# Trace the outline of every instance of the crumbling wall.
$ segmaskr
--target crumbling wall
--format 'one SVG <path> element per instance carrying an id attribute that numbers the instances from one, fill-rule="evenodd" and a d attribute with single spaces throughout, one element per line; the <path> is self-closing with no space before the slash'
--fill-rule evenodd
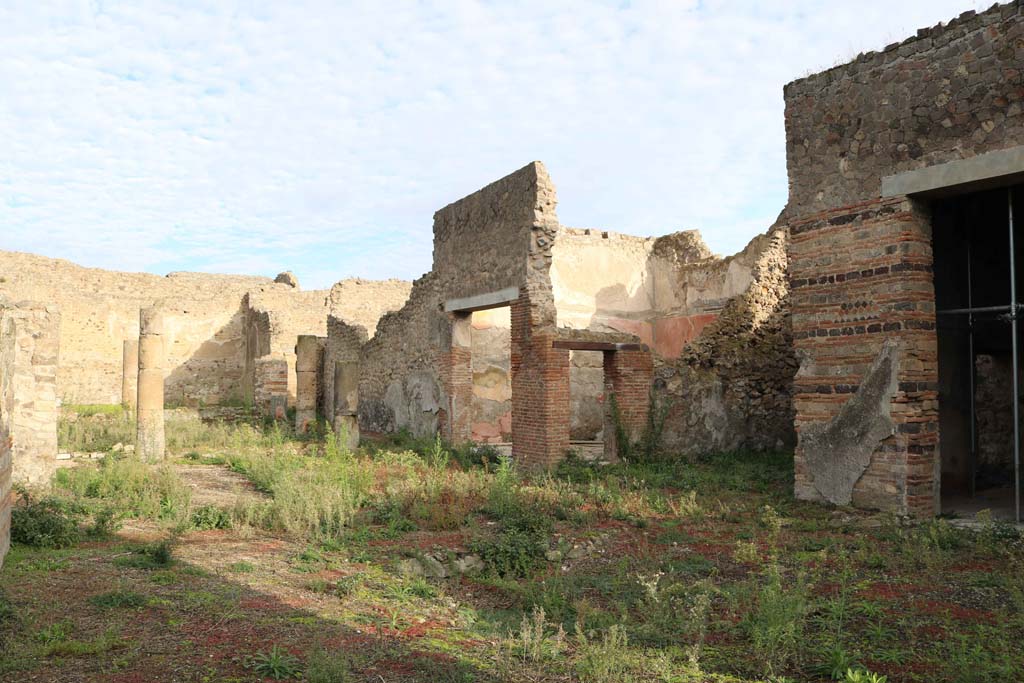
<path id="1" fill-rule="evenodd" d="M 288 362 L 288 405 L 294 405 L 296 394 L 295 345 L 299 335 L 327 336 L 327 320 L 330 315 L 367 329 L 372 334 L 381 316 L 386 312 L 396 310 L 407 300 L 412 283 L 399 280 L 372 281 L 357 278 L 340 281 L 328 291 L 320 290 L 302 291 L 286 288 L 261 288 L 250 291 L 243 302 L 245 326 L 245 376 L 242 381 L 243 395 L 248 398 L 254 395 L 252 369 L 257 359 L 267 354 L 281 354 Z"/>
<path id="2" fill-rule="evenodd" d="M 696 337 L 686 341 L 680 354 L 672 359 L 656 356 L 655 381 L 657 402 L 667 411 L 663 435 L 666 448 L 682 454 L 743 449 L 765 450 L 790 448 L 794 443 L 792 400 L 792 385 L 797 363 L 792 350 L 786 272 L 786 234 L 784 230 L 775 230 L 754 239 L 743 254 L 755 256 L 745 291 L 725 301 L 719 313 L 705 325 Z"/>
<path id="3" fill-rule="evenodd" d="M 239 398 L 239 382 L 244 368 L 243 315 L 239 305 L 247 289 L 267 285 L 285 288 L 265 278 L 193 273 L 172 273 L 164 277 L 149 274 L 115 272 L 78 266 L 67 261 L 14 252 L 0 252 L 0 293 L 15 301 L 24 299 L 49 302 L 59 306 L 62 314 L 60 331 L 61 357 L 57 380 L 60 399 L 70 403 L 120 403 L 124 339 L 137 339 L 139 309 L 165 301 L 168 311 L 166 320 L 171 337 L 167 359 L 169 371 L 165 391 L 169 402 L 212 403 Z"/>
<path id="4" fill-rule="evenodd" d="M 406 430 L 418 435 L 437 433 L 439 422 L 438 415 L 447 399 L 442 393 L 440 376 L 436 361 L 439 352 L 450 340 L 447 320 L 439 310 L 443 304 L 439 278 L 435 273 L 429 273 L 413 283 L 409 299 L 400 310 L 384 314 L 378 322 L 376 334 L 364 347 L 359 388 L 360 398 L 359 424 L 361 432 L 382 433 Z"/>
<path id="5" fill-rule="evenodd" d="M 456 439 L 470 438 L 472 425 L 472 329 L 466 316 L 443 312 L 446 301 L 507 290 L 518 291 L 523 309 L 533 322 L 554 326 L 554 312 L 547 273 L 554 234 L 547 212 L 553 217 L 553 189 L 542 165 L 535 162 L 434 213 L 433 270 L 414 283 L 408 300 L 400 310 L 382 316 L 373 338 L 364 347 L 360 386 L 360 426 L 363 431 L 380 432 L 408 429 L 417 434 L 430 434 L 445 425 Z M 514 375 L 517 354 L 513 341 L 511 367 Z M 463 393 L 453 394 L 452 387 Z"/>
<path id="6" fill-rule="evenodd" d="M 758 449 L 787 448 L 794 443 L 791 402 L 792 378 L 796 368 L 789 330 L 784 229 L 756 237 L 741 252 L 723 259 L 712 254 L 696 231 L 679 232 L 656 238 L 639 238 L 601 231 L 561 229 L 553 250 L 552 281 L 560 325 L 573 329 L 634 334 L 655 352 L 659 404 L 668 408 L 664 432 L 666 448 L 682 454 L 748 448 Z M 600 362 L 582 365 L 583 356 L 574 351 L 573 375 L 573 439 L 597 438 L 597 417 L 603 413 L 604 392 L 588 385 L 600 380 Z"/>
<path id="7" fill-rule="evenodd" d="M 11 479 L 15 482 L 36 485 L 47 483 L 56 468 L 58 410 L 57 393 L 57 376 L 59 357 L 60 314 L 56 307 L 32 302 L 13 303 L 0 298 L 0 442 L 10 438 Z M 0 457 L 0 474 L 5 467 Z"/>
<path id="8" fill-rule="evenodd" d="M 328 301 L 328 292 L 324 290 L 301 291 L 284 284 L 277 284 L 270 287 L 253 288 L 242 299 L 243 335 L 243 377 L 238 381 L 243 400 L 254 400 L 256 394 L 267 394 L 266 390 L 255 385 L 255 366 L 258 359 L 268 354 L 285 358 L 288 367 L 287 386 L 287 398 L 289 407 L 295 404 L 297 383 L 295 346 L 299 335 L 325 336 L 327 331 Z"/>
<path id="9" fill-rule="evenodd" d="M 800 437 L 796 453 L 796 495 L 806 499 L 830 498 L 820 484 L 847 467 L 849 451 L 827 452 L 828 441 L 804 437 L 842 419 L 844 405 L 868 392 L 867 377 L 887 343 L 894 344 L 897 382 L 890 396 L 892 429 L 884 436 L 871 429 L 859 433 L 873 455 L 852 491 L 852 503 L 917 515 L 931 515 L 938 509 L 938 377 L 932 268 L 931 223 L 927 204 L 901 196 L 881 198 L 881 178 L 1024 143 L 1022 48 L 1023 27 L 1021 2 L 1012 2 L 981 13 L 967 12 L 948 24 L 922 30 L 909 39 L 785 87 L 789 202 L 781 217 L 790 229 L 789 258 L 793 337 L 801 365 L 795 384 L 796 425 Z"/>
<path id="10" fill-rule="evenodd" d="M 4 559 L 10 547 L 11 537 L 11 509 L 13 505 L 12 477 L 11 441 L 2 417 L 0 420 L 0 569 L 2 569 Z"/>

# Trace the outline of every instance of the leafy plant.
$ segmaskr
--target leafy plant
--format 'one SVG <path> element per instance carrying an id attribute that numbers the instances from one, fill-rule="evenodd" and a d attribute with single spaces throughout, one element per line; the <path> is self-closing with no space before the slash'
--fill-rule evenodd
<path id="1" fill-rule="evenodd" d="M 854 669 L 850 668 L 846 670 L 844 677 L 836 680 L 841 680 L 845 683 L 887 683 L 887 676 L 872 673 L 863 669 Z"/>
<path id="2" fill-rule="evenodd" d="M 257 674 L 279 680 L 300 677 L 301 671 L 298 660 L 275 644 L 269 652 L 259 653 L 250 658 L 248 665 Z"/>
<path id="3" fill-rule="evenodd" d="M 82 518 L 82 509 L 65 500 L 54 497 L 49 497 L 38 500 L 33 499 L 27 492 L 22 492 L 21 501 L 12 508 L 11 515 L 11 538 L 13 542 L 37 547 L 52 548 L 65 548 L 76 544 L 82 538 L 79 524 Z"/>

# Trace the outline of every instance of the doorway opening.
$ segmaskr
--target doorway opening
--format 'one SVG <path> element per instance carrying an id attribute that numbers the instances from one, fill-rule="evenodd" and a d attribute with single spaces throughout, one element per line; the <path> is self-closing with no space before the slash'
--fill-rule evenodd
<path id="1" fill-rule="evenodd" d="M 1024 311 L 1024 231 L 1021 208 L 1024 204 L 1024 186 L 1020 185 L 936 200 L 932 203 L 934 278 L 938 346 L 941 512 L 969 517 L 986 508 L 995 518 L 1021 520 L 1021 417 L 1020 392 L 1024 382 L 1020 319 Z"/>

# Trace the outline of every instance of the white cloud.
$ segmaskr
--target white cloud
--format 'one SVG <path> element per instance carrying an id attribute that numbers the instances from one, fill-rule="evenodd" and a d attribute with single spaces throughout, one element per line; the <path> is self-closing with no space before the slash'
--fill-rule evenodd
<path id="1" fill-rule="evenodd" d="M 422 2 L 93 2 L 24 0 L 0 7 L 0 247 L 67 258 L 88 265 L 127 270 L 295 271 L 305 286 L 324 286 L 345 275 L 415 277 L 429 268 L 432 211 L 537 158 L 545 161 L 559 189 L 561 222 L 643 234 L 699 227 L 714 250 L 733 253 L 772 222 L 786 200 L 782 87 L 787 82 L 981 5 L 961 0 L 743 3 L 723 0 L 646 2 L 542 1 L 484 3 L 469 0 Z"/>

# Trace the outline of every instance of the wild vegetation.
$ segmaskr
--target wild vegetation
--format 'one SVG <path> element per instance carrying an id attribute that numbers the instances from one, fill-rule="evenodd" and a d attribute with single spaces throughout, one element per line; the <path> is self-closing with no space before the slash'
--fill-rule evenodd
<path id="1" fill-rule="evenodd" d="M 395 681 L 733 681 L 953 682 L 1015 680 L 1024 669 L 1024 545 L 1015 529 L 983 517 L 969 529 L 943 518 L 917 525 L 888 516 L 800 503 L 791 498 L 791 454 L 726 453 L 685 460 L 662 455 L 604 467 L 569 458 L 552 473 L 525 473 L 493 450 L 401 435 L 351 452 L 328 431 L 298 439 L 283 424 L 180 419 L 167 424 L 171 457 L 165 464 L 142 463 L 124 447 L 60 471 L 46 491 L 22 491 L 14 515 L 14 546 L 5 564 L 0 599 L 0 680 Z M 80 443 L 104 443 L 120 413 L 73 416 Z M 210 476 L 230 483 L 213 498 L 201 482 Z"/>

